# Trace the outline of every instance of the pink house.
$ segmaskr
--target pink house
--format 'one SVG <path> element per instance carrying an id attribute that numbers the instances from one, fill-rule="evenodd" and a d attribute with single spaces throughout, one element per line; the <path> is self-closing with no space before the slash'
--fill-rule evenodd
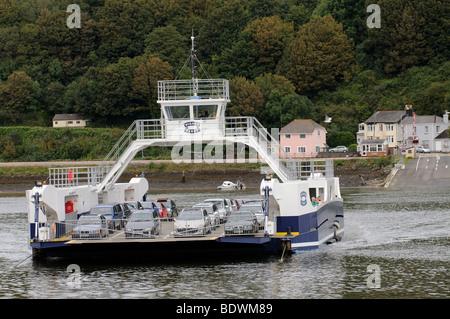
<path id="1" fill-rule="evenodd" d="M 280 130 L 280 145 L 283 149 L 285 153 L 289 154 L 293 158 L 299 158 L 316 157 L 320 151 L 321 148 L 326 147 L 326 136 L 327 132 L 325 128 L 310 119 L 296 119 L 291 122 Z"/>

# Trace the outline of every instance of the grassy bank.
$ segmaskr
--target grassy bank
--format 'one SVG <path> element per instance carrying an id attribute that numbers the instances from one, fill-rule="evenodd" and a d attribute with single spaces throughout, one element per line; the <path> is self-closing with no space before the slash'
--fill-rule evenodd
<path id="1" fill-rule="evenodd" d="M 124 173 L 131 174 L 139 172 L 150 173 L 178 173 L 182 174 L 183 171 L 188 172 L 243 172 L 241 171 L 258 172 L 263 164 L 259 163 L 233 163 L 229 164 L 223 163 L 186 163 L 158 162 L 152 162 L 144 164 L 138 162 L 130 164 Z M 334 160 L 335 171 L 374 169 L 389 167 L 400 159 L 389 156 L 388 157 L 372 158 L 366 158 L 338 159 Z M 0 176 L 6 177 L 23 176 L 21 177 L 31 176 L 44 176 L 48 175 L 48 171 L 49 165 L 37 165 L 30 163 L 30 165 L 12 166 L 6 166 L 0 167 Z M 86 166 L 78 164 L 76 162 L 67 162 L 67 166 Z"/>

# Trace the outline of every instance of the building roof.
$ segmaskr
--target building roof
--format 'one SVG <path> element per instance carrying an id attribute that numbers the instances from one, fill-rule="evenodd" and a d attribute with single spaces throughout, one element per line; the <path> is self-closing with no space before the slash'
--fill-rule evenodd
<path id="1" fill-rule="evenodd" d="M 376 112 L 363 123 L 369 124 L 374 123 L 399 123 L 402 119 L 402 118 L 406 116 L 406 112 L 404 111 L 378 111 Z"/>
<path id="2" fill-rule="evenodd" d="M 421 116 L 416 116 L 415 119 L 415 124 L 435 124 L 444 123 L 442 117 L 434 115 L 425 115 Z M 413 124 L 413 117 L 409 116 L 402 120 L 403 125 L 404 124 Z"/>
<path id="3" fill-rule="evenodd" d="M 435 139 L 446 139 L 450 137 L 448 131 L 449 130 L 444 130 L 444 131 L 440 133 L 440 134 L 435 137 Z"/>
<path id="4" fill-rule="evenodd" d="M 53 116 L 53 121 L 70 120 L 84 120 L 84 118 L 79 114 L 55 114 L 54 118 Z"/>
<path id="5" fill-rule="evenodd" d="M 287 133 L 291 133 L 296 134 L 300 133 L 309 134 L 313 133 L 315 129 L 325 129 L 324 127 L 318 124 L 312 120 L 310 119 L 296 119 L 291 122 L 285 126 L 281 128 L 280 133 L 286 134 Z"/>

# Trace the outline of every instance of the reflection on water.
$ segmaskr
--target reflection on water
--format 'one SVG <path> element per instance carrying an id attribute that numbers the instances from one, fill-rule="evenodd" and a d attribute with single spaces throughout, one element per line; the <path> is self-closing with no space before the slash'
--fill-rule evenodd
<path id="1" fill-rule="evenodd" d="M 345 236 L 342 242 L 316 250 L 298 253 L 280 260 L 280 256 L 241 260 L 187 261 L 143 263 L 79 263 L 81 271 L 76 278 L 79 284 L 77 288 L 67 282 L 75 277 L 67 272 L 68 261 L 33 262 L 29 256 L 25 198 L 0 198 L 0 298 L 232 298 L 442 298 L 449 298 L 449 261 L 450 241 L 448 237 L 450 226 L 450 190 L 396 190 L 374 189 L 348 189 L 342 191 L 345 201 Z M 207 197 L 230 196 L 236 197 L 236 193 L 159 194 L 158 197 L 170 196 L 182 207 L 191 205 Z M 370 275 L 367 267 L 373 264 L 378 265 L 380 270 L 380 288 L 368 288 L 367 281 Z"/>

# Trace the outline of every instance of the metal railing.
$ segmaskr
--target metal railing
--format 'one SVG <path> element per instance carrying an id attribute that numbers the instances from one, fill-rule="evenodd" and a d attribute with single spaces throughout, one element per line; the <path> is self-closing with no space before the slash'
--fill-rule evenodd
<path id="1" fill-rule="evenodd" d="M 186 100 L 195 99 L 222 99 L 229 100 L 229 82 L 225 79 L 197 79 L 193 80 L 176 80 L 158 81 L 158 101 Z"/>
<path id="2" fill-rule="evenodd" d="M 110 242 L 118 242 L 130 239 L 165 239 L 174 238 L 209 237 L 224 236 L 263 235 L 264 231 L 264 225 L 257 223 L 249 226 L 249 223 L 240 225 L 236 224 L 230 225 L 226 222 L 229 217 L 228 215 L 223 223 L 216 223 L 211 220 L 211 223 L 201 227 L 176 227 L 174 220 L 163 218 L 157 218 L 153 219 L 154 225 L 151 229 L 146 226 L 128 229 L 127 225 L 130 219 L 114 219 L 110 224 L 108 220 L 103 224 L 99 224 L 98 227 L 80 227 L 78 220 L 69 220 L 61 222 L 40 222 L 34 225 L 37 229 L 35 238 L 30 238 L 37 242 L 46 242 L 70 240 L 102 240 Z"/>
<path id="3" fill-rule="evenodd" d="M 310 178 L 315 179 L 326 178 L 330 178 L 334 177 L 334 171 L 333 160 L 293 160 L 285 163 L 293 175 L 293 178 L 298 179 L 302 179 L 304 180 Z"/>
<path id="4" fill-rule="evenodd" d="M 111 166 L 89 166 L 85 167 L 69 167 L 53 168 L 49 168 L 49 173 L 48 184 L 53 185 L 56 187 L 73 187 L 86 185 L 90 186 L 94 186 L 101 182 L 107 174 L 111 168 Z"/>

